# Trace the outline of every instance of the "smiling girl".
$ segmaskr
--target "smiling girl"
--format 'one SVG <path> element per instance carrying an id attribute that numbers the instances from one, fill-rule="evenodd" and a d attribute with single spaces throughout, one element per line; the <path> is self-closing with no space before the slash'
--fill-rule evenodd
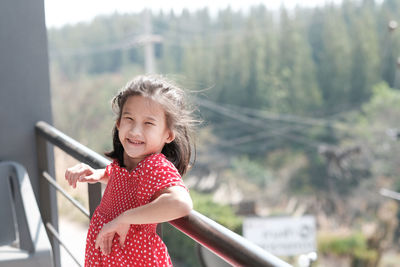
<path id="1" fill-rule="evenodd" d="M 102 200 L 92 217 L 87 237 L 85 260 L 85 266 L 172 266 L 166 247 L 156 232 L 157 223 L 169 221 L 186 215 L 192 210 L 192 201 L 181 177 L 188 169 L 192 150 L 191 137 L 193 120 L 186 104 L 183 90 L 160 78 L 140 76 L 127 84 L 112 101 L 117 117 L 113 133 L 113 150 L 106 154 L 114 161 L 104 169 L 96 170 L 82 163 L 67 169 L 65 176 L 71 186 L 76 187 L 76 182 L 101 182 L 107 184 Z"/>

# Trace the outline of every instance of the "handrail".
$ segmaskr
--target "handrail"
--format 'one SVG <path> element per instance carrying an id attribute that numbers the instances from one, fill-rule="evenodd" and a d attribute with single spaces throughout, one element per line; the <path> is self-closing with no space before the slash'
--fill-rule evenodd
<path id="1" fill-rule="evenodd" d="M 37 122 L 35 127 L 38 134 L 42 136 L 47 140 L 64 151 L 68 154 L 82 162 L 89 164 L 94 168 L 103 168 L 107 166 L 110 162 L 109 160 L 83 145 L 47 123 L 42 121 Z"/>
<path id="2" fill-rule="evenodd" d="M 272 266 L 285 267 L 292 266 L 275 256 L 265 251 L 249 241 L 196 211 L 192 211 L 188 216 L 172 221 L 169 223 L 193 239 L 198 243 L 204 246 L 229 263 L 235 266 Z M 48 141 L 57 146 L 75 158 L 88 164 L 95 168 L 104 168 L 110 161 L 84 146 L 75 140 L 69 137 L 47 123 L 41 121 L 37 123 L 35 127 L 38 134 L 43 137 Z M 89 200 L 91 197 L 91 193 L 89 190 Z M 97 199 L 97 205 L 101 199 Z M 90 205 L 95 203 L 88 203 Z"/>
<path id="3" fill-rule="evenodd" d="M 381 188 L 379 192 L 382 196 L 390 198 L 395 200 L 400 201 L 400 193 L 395 191 L 390 190 L 385 188 Z"/>
<path id="4" fill-rule="evenodd" d="M 193 209 L 188 216 L 171 221 L 170 224 L 193 239 L 194 240 L 210 250 L 227 262 L 235 266 L 274 266 L 285 267 L 292 266 L 282 260 L 259 247 L 243 237 L 235 233 L 198 212 Z"/>

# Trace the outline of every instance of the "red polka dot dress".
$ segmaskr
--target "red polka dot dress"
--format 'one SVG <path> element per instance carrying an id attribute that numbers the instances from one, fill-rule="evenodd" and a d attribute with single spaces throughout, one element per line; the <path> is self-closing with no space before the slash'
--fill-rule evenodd
<path id="1" fill-rule="evenodd" d="M 172 163 L 162 154 L 153 154 L 140 161 L 135 169 L 131 172 L 129 172 L 115 161 L 106 167 L 106 171 L 109 177 L 109 180 L 100 204 L 95 211 L 91 220 L 88 232 L 86 244 L 85 266 L 172 266 L 172 264 L 165 245 L 156 233 L 156 224 L 131 225 L 123 248 L 120 247 L 118 234 L 113 239 L 111 254 L 107 255 L 103 254 L 100 250 L 95 248 L 95 241 L 97 236 L 103 225 L 109 222 L 125 211 L 149 203 L 153 195 L 159 190 L 173 186 L 181 186 L 186 188 L 182 181 L 180 174 Z"/>

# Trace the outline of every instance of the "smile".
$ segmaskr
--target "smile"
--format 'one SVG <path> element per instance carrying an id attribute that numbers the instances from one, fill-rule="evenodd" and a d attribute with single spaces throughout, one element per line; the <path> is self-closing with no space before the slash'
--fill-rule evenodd
<path id="1" fill-rule="evenodd" d="M 127 140 L 129 143 L 137 145 L 144 144 L 144 142 L 140 141 L 133 140 L 127 139 Z"/>

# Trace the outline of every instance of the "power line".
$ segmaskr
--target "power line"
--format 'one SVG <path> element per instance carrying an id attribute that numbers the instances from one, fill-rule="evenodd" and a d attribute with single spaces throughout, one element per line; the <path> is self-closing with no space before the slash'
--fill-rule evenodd
<path id="1" fill-rule="evenodd" d="M 237 106 L 218 103 L 208 100 L 201 98 L 196 97 L 195 100 L 199 105 L 207 108 L 224 115 L 251 125 L 258 127 L 264 127 L 266 122 L 265 120 L 269 120 L 287 123 L 296 124 L 300 124 L 306 126 L 314 126 L 334 128 L 340 130 L 349 130 L 352 128 L 347 125 L 343 124 L 338 124 L 336 120 L 319 119 L 289 114 L 281 114 L 273 113 L 268 111 Z M 254 116 L 249 118 L 249 115 Z M 255 116 L 259 118 L 253 117 Z"/>
<path id="2" fill-rule="evenodd" d="M 158 34 L 135 35 L 129 34 L 122 38 L 122 40 L 112 43 L 101 44 L 95 47 L 84 47 L 73 49 L 64 48 L 60 49 L 50 49 L 50 57 L 56 57 L 61 55 L 70 56 L 79 56 L 117 51 L 121 50 L 121 51 L 130 49 L 134 47 L 143 46 L 149 42 L 160 42 L 164 41 L 165 44 L 183 47 L 193 46 L 194 44 L 199 47 L 208 48 L 216 47 L 224 45 L 227 43 L 233 44 L 243 42 L 242 37 L 251 34 L 247 31 L 243 31 L 243 29 L 239 28 L 240 29 L 218 30 L 213 33 L 208 33 L 206 37 L 213 36 L 215 38 L 219 37 L 219 44 L 211 44 L 208 42 L 200 47 L 197 43 L 193 43 L 194 39 L 200 35 L 194 35 L 200 33 L 193 32 L 192 40 L 186 37 L 183 42 L 170 41 L 165 37 L 165 33 L 172 34 L 180 33 L 181 31 L 168 29 L 166 32 Z M 242 38 L 234 40 L 224 37 L 234 35 L 237 33 Z M 261 32 L 267 31 L 265 27 L 256 27 L 251 29 Z"/>
<path id="3" fill-rule="evenodd" d="M 53 57 L 66 56 L 80 56 L 96 54 L 100 53 L 104 53 L 123 50 L 128 50 L 134 47 L 143 46 L 149 43 L 158 43 L 163 41 L 162 37 L 158 35 L 146 34 L 147 35 L 142 35 L 130 38 L 130 39 L 123 40 L 119 42 L 95 47 L 83 48 L 76 49 L 70 50 L 63 49 L 62 51 L 50 50 L 50 57 L 55 58 Z"/>
<path id="4" fill-rule="evenodd" d="M 220 146 L 224 147 L 228 147 L 240 145 L 247 143 L 256 141 L 268 138 L 279 136 L 289 136 L 288 132 L 292 130 L 303 130 L 306 128 L 305 127 L 301 125 L 296 125 L 298 126 L 286 126 L 281 128 L 277 128 L 267 131 L 262 130 L 256 133 L 252 133 L 247 135 L 245 135 L 228 140 L 220 140 L 218 144 Z"/>
<path id="5" fill-rule="evenodd" d="M 238 113 L 223 106 L 202 98 L 194 97 L 195 101 L 201 106 L 205 107 L 213 111 L 231 118 L 253 126 L 261 128 L 265 128 L 265 121 L 262 121 L 258 119 L 250 118 L 248 116 L 244 116 Z"/>
<path id="6" fill-rule="evenodd" d="M 208 100 L 196 97 L 195 100 L 199 105 L 207 108 L 215 112 L 230 118 L 235 119 L 251 126 L 259 128 L 264 129 L 268 128 L 265 121 L 259 119 L 253 118 L 248 117 L 241 114 L 234 110 L 230 109 L 218 104 Z M 311 141 L 306 138 L 294 135 L 287 133 L 287 131 L 293 129 L 293 126 L 288 126 L 283 128 L 278 129 L 274 129 L 268 132 L 258 132 L 260 133 L 240 137 L 235 140 L 238 144 L 242 144 L 246 142 L 253 141 L 252 137 L 253 138 L 261 138 L 260 139 L 272 136 L 278 136 L 276 135 L 284 136 L 288 139 L 317 149 L 322 145 L 330 146 L 327 144 L 320 142 Z M 222 146 L 232 146 L 236 145 L 235 142 L 224 141 L 226 142 L 222 142 Z"/>
<path id="7" fill-rule="evenodd" d="M 245 107 L 241 107 L 229 105 L 232 109 L 235 109 L 244 113 L 264 119 L 283 122 L 313 126 L 331 127 L 340 130 L 349 130 L 350 128 L 343 124 L 337 124 L 337 121 L 318 118 L 313 118 L 301 116 L 298 116 L 290 114 L 279 114 L 271 112 L 264 110 L 254 109 Z"/>

